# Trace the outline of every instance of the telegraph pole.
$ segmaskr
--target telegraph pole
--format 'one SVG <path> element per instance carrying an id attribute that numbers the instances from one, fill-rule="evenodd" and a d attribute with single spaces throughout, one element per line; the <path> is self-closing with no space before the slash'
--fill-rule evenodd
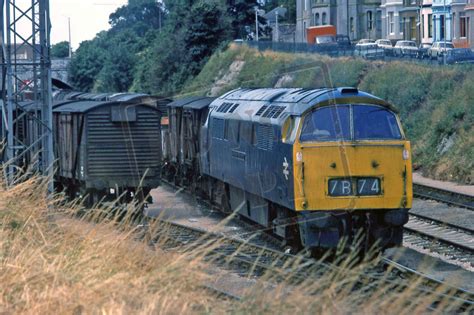
<path id="1" fill-rule="evenodd" d="M 50 45 L 50 17 L 49 0 L 0 0 L 1 5 L 0 10 L 2 33 L 1 43 L 2 49 L 1 53 L 2 57 L 1 63 L 2 73 L 2 88 L 3 92 L 1 101 L 2 139 L 6 145 L 6 151 L 2 158 L 2 163 L 6 179 L 6 184 L 10 186 L 16 183 L 19 176 L 31 173 L 38 173 L 48 179 L 48 189 L 51 193 L 53 189 L 52 179 L 54 159 L 52 133 L 52 95 Z M 32 101 L 32 106 L 26 109 L 24 101 Z M 26 137 L 27 127 L 30 134 L 36 134 L 35 138 Z"/>
<path id="2" fill-rule="evenodd" d="M 256 40 L 258 43 L 259 39 L 259 34 L 258 17 L 258 6 L 255 6 L 255 20 L 256 36 Z"/>
<path id="3" fill-rule="evenodd" d="M 279 36 L 278 21 L 278 11 L 277 9 L 275 13 L 276 27 L 276 42 L 280 41 L 279 40 Z"/>
<path id="4" fill-rule="evenodd" d="M 72 47 L 71 30 L 71 19 L 72 18 L 68 17 L 68 27 L 69 43 L 69 57 L 71 60 L 72 56 Z"/>

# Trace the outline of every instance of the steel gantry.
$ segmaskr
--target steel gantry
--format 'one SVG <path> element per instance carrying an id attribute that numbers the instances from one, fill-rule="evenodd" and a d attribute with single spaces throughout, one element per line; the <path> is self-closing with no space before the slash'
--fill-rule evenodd
<path id="1" fill-rule="evenodd" d="M 1 58 L 2 71 L 1 76 L 1 134 L 3 142 L 3 148 L 1 157 L 7 185 L 13 185 L 20 176 L 31 173 L 38 173 L 49 178 L 49 190 L 52 191 L 53 157 L 52 118 L 52 94 L 50 48 L 50 19 L 49 0 L 1 0 L 1 41 L 2 45 Z"/>

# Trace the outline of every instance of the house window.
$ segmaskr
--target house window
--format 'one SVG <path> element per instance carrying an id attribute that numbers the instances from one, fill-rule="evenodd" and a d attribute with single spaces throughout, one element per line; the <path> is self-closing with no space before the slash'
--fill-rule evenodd
<path id="1" fill-rule="evenodd" d="M 373 29 L 373 12 L 371 11 L 367 11 L 367 30 L 370 31 Z"/>
<path id="2" fill-rule="evenodd" d="M 323 13 L 322 14 L 322 25 L 326 25 L 327 23 L 327 16 L 325 12 Z"/>
<path id="3" fill-rule="evenodd" d="M 425 15 L 422 15 L 421 18 L 421 22 L 422 38 L 426 37 L 425 36 Z"/>
<path id="4" fill-rule="evenodd" d="M 316 13 L 315 16 L 315 24 L 317 27 L 320 23 L 320 17 L 319 13 Z"/>
<path id="5" fill-rule="evenodd" d="M 432 14 L 428 14 L 428 37 L 430 38 L 434 37 L 432 36 L 433 26 L 433 21 Z"/>
<path id="6" fill-rule="evenodd" d="M 412 40 L 416 40 L 416 21 L 415 17 L 411 17 L 409 22 L 410 24 L 410 39 Z"/>
<path id="7" fill-rule="evenodd" d="M 388 15 L 388 26 L 389 32 L 390 34 L 394 34 L 394 14 L 393 12 L 389 12 Z"/>
<path id="8" fill-rule="evenodd" d="M 350 19 L 350 32 L 353 33 L 354 33 L 354 19 L 352 16 Z"/>
<path id="9" fill-rule="evenodd" d="M 467 36 L 467 27 L 466 18 L 465 16 L 461 16 L 460 19 L 460 37 L 462 38 L 466 38 Z"/>
<path id="10" fill-rule="evenodd" d="M 440 18 L 440 39 L 444 39 L 445 37 L 445 15 L 441 15 Z"/>

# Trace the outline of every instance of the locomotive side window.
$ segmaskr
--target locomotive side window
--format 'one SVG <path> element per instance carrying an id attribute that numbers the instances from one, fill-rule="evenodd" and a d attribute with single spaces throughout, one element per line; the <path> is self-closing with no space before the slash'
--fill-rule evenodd
<path id="1" fill-rule="evenodd" d="M 365 105 L 353 105 L 354 135 L 355 140 L 380 140 L 401 139 L 402 137 L 396 117 L 392 112 L 382 107 Z"/>
<path id="2" fill-rule="evenodd" d="M 251 144 L 252 142 L 252 125 L 248 123 L 241 122 L 240 125 L 240 142 L 242 143 Z"/>
<path id="3" fill-rule="evenodd" d="M 255 146 L 257 143 L 257 138 L 256 125 L 252 123 L 252 135 L 251 144 Z"/>
<path id="4" fill-rule="evenodd" d="M 325 141 L 348 140 L 351 138 L 350 127 L 350 109 L 349 105 L 344 105 L 342 106 L 329 106 L 318 109 L 309 114 L 305 117 L 301 133 L 300 140 L 304 142 L 307 141 Z"/>
<path id="5" fill-rule="evenodd" d="M 239 142 L 239 121 L 233 120 L 227 120 L 225 123 L 225 130 L 224 139 L 229 140 L 235 143 Z"/>
<path id="6" fill-rule="evenodd" d="M 212 134 L 213 138 L 222 139 L 223 139 L 224 135 L 224 121 L 223 119 L 213 118 L 212 123 Z"/>

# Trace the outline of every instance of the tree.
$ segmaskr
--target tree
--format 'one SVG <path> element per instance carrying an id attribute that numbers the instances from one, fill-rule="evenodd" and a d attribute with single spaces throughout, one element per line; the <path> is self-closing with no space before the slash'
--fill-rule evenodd
<path id="1" fill-rule="evenodd" d="M 139 36 L 145 36 L 146 33 L 151 30 L 160 29 L 163 24 L 164 16 L 165 18 L 163 3 L 151 0 L 136 0 L 134 1 L 129 1 L 129 4 L 119 8 L 109 16 L 109 24 L 112 26 L 111 33 L 117 33 L 125 29 L 132 30 Z"/>
<path id="2" fill-rule="evenodd" d="M 142 46 L 143 43 L 139 37 L 135 36 L 131 30 L 127 30 L 113 36 L 108 33 L 107 47 L 109 47 L 107 55 L 104 61 L 103 66 L 98 74 L 94 86 L 94 90 L 98 92 L 117 92 L 128 91 L 132 85 L 137 58 L 136 56 L 137 52 L 144 48 Z"/>
<path id="3" fill-rule="evenodd" d="M 227 13 L 231 21 L 232 38 L 245 38 L 247 34 L 247 29 L 254 29 L 255 25 L 255 8 L 260 6 L 257 0 L 227 0 L 227 7 L 228 5 Z M 260 16 L 259 21 L 260 23 L 264 23 L 265 19 Z"/>
<path id="4" fill-rule="evenodd" d="M 176 0 L 168 7 L 170 14 L 166 27 L 153 44 L 141 57 L 137 65 L 137 70 L 133 89 L 153 93 L 161 92 L 170 95 L 178 91 L 189 79 L 198 74 L 207 60 L 215 51 L 219 47 L 229 39 L 230 22 L 226 14 L 227 8 L 222 2 L 217 0 L 197 1 L 191 5 L 189 0 Z"/>
<path id="5" fill-rule="evenodd" d="M 67 41 L 62 41 L 52 46 L 51 51 L 51 58 L 65 58 L 69 57 L 69 42 Z"/>
<path id="6" fill-rule="evenodd" d="M 96 78 L 102 69 L 106 56 L 106 51 L 103 42 L 107 32 L 101 32 L 92 40 L 82 42 L 80 46 L 77 50 L 71 61 L 69 71 L 70 81 L 75 88 L 84 91 L 91 91 L 95 83 Z"/>

